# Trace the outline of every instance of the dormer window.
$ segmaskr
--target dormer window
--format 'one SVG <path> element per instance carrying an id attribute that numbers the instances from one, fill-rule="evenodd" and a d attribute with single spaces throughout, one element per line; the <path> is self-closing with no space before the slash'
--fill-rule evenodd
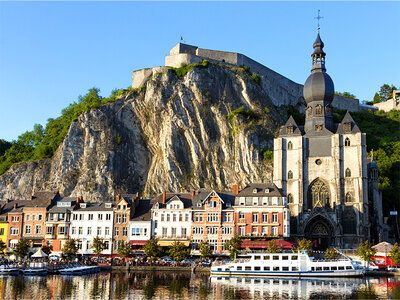
<path id="1" fill-rule="evenodd" d="M 293 134 L 294 131 L 294 127 L 292 126 L 288 126 L 286 129 L 287 134 Z"/>
<path id="2" fill-rule="evenodd" d="M 106 203 L 105 206 L 105 208 L 111 208 L 112 206 L 112 204 L 110 203 Z"/>
<path id="3" fill-rule="evenodd" d="M 253 190 L 253 193 L 257 193 L 257 189 L 255 187 Z"/>
<path id="4" fill-rule="evenodd" d="M 267 187 L 265 190 L 265 193 L 269 193 L 270 191 L 269 187 L 268 189 Z"/>
<path id="5" fill-rule="evenodd" d="M 82 208 L 86 208 L 86 203 L 80 203 L 80 207 Z"/>
<path id="6" fill-rule="evenodd" d="M 202 203 L 198 203 L 197 206 L 197 207 L 201 207 L 202 205 Z"/>
<path id="7" fill-rule="evenodd" d="M 318 116 L 322 115 L 322 107 L 319 103 L 317 106 L 316 104 L 315 111 L 316 116 Z"/>
<path id="8" fill-rule="evenodd" d="M 323 125 L 315 125 L 315 131 L 318 132 L 322 131 L 323 127 Z"/>
<path id="9" fill-rule="evenodd" d="M 346 122 L 345 124 L 344 122 L 343 128 L 345 132 L 351 132 L 351 123 L 350 122 Z"/>
<path id="10" fill-rule="evenodd" d="M 245 204 L 245 198 L 243 197 L 241 198 L 240 199 L 239 205 L 241 206 L 244 206 Z"/>
<path id="11" fill-rule="evenodd" d="M 258 206 L 258 198 L 257 197 L 253 197 L 253 206 Z"/>

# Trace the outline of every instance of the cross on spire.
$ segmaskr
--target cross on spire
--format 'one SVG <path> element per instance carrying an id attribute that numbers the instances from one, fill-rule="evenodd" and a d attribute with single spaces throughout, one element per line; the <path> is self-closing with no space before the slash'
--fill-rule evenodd
<path id="1" fill-rule="evenodd" d="M 318 32 L 320 28 L 320 19 L 324 18 L 320 16 L 320 10 L 318 10 L 318 16 L 316 17 L 314 17 L 314 19 L 318 19 Z"/>

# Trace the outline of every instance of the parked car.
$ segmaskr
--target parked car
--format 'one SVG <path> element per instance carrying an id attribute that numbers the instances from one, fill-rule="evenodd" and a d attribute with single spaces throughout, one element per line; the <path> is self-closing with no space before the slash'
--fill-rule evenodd
<path id="1" fill-rule="evenodd" d="M 387 266 L 387 270 L 391 272 L 396 272 L 396 267 L 394 266 Z"/>
<path id="2" fill-rule="evenodd" d="M 211 265 L 211 260 L 204 260 L 203 262 L 202 260 L 202 265 L 206 267 L 210 267 Z"/>
<path id="3" fill-rule="evenodd" d="M 375 263 L 371 262 L 367 268 L 367 270 L 379 270 L 379 268 Z"/>
<path id="4" fill-rule="evenodd" d="M 192 259 L 185 259 L 180 262 L 185 263 L 191 263 L 195 261 Z"/>
<path id="5" fill-rule="evenodd" d="M 169 258 L 163 258 L 161 262 L 164 263 L 174 263 L 177 262 Z"/>

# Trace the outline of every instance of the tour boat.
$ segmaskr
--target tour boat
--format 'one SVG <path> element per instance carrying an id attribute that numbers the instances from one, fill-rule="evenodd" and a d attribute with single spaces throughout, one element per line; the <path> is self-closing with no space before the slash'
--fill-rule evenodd
<path id="1" fill-rule="evenodd" d="M 30 276 L 35 275 L 39 276 L 43 275 L 47 275 L 47 269 L 40 268 L 42 269 L 34 268 L 30 268 L 26 269 L 22 269 L 23 275 L 28 275 Z"/>
<path id="2" fill-rule="evenodd" d="M 211 275 L 236 276 L 274 276 L 319 277 L 323 276 L 328 277 L 355 277 L 364 275 L 365 270 L 357 268 L 349 258 L 335 259 L 324 259 L 322 260 L 311 257 L 305 252 L 301 253 L 249 253 L 246 258 L 240 258 L 231 262 L 214 262 L 211 267 Z"/>
<path id="3" fill-rule="evenodd" d="M 20 271 L 18 268 L 11 266 L 7 266 L 1 265 L 0 268 L 0 275 L 17 275 L 21 272 Z"/>

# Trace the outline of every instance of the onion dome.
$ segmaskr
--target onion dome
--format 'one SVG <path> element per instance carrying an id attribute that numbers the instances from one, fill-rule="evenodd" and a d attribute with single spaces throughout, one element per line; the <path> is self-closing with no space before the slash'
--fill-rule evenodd
<path id="1" fill-rule="evenodd" d="M 305 100 L 307 104 L 313 101 L 333 101 L 334 95 L 334 85 L 332 80 L 330 76 L 326 73 L 325 62 L 325 53 L 323 50 L 324 44 L 322 41 L 318 32 L 317 37 L 313 45 L 314 51 L 311 56 L 312 56 L 312 66 L 311 75 L 307 79 L 304 86 L 303 91 L 303 95 Z"/>

